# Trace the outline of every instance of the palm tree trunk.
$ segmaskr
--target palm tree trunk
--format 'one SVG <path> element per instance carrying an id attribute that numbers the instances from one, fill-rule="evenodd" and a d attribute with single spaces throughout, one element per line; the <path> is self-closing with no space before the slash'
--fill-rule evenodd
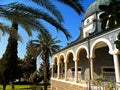
<path id="1" fill-rule="evenodd" d="M 44 67 L 44 90 L 47 90 L 48 81 L 47 76 L 48 78 L 47 74 L 47 70 L 49 57 L 49 56 L 47 49 L 42 58 L 43 59 Z"/>
<path id="2" fill-rule="evenodd" d="M 45 61 L 44 62 L 44 90 L 47 90 L 47 65 Z"/>
<path id="3" fill-rule="evenodd" d="M 10 36 L 10 41 L 9 42 L 10 46 L 11 56 L 13 57 L 10 58 L 11 60 L 11 67 L 12 65 L 11 70 L 11 89 L 14 89 L 14 79 L 16 78 L 17 72 L 18 71 L 16 71 L 18 67 L 17 66 L 18 62 L 17 64 L 17 47 L 18 45 L 17 40 L 18 28 L 18 24 L 14 22 L 12 22 L 12 30 Z M 13 56 L 12 55 L 14 54 L 14 56 Z M 15 68 L 16 68 L 16 69 L 15 70 Z"/>
<path id="4" fill-rule="evenodd" d="M 11 83 L 11 88 L 12 90 L 15 89 L 13 80 Z"/>
<path id="5" fill-rule="evenodd" d="M 6 90 L 6 84 L 3 84 L 3 90 Z"/>

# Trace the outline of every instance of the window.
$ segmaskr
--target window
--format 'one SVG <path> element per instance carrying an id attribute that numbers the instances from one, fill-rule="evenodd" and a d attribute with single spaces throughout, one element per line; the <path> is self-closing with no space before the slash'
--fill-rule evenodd
<path id="1" fill-rule="evenodd" d="M 75 72 L 75 68 L 71 68 L 71 71 L 74 72 Z M 82 70 L 81 69 L 79 66 L 78 71 L 78 72 Z"/>
<path id="2" fill-rule="evenodd" d="M 102 67 L 102 72 L 105 73 L 115 73 L 114 67 L 111 66 L 107 67 L 103 66 L 105 67 Z"/>
<path id="3" fill-rule="evenodd" d="M 88 18 L 86 22 L 88 24 L 90 21 Z"/>

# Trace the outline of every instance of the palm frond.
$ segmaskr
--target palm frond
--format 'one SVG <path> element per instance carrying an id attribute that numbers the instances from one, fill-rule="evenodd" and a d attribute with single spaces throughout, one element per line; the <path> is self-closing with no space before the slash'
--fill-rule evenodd
<path id="1" fill-rule="evenodd" d="M 28 14 L 20 12 L 13 10 L 14 11 L 8 10 L 9 11 L 3 10 L 3 12 L 4 12 L 2 16 L 9 20 L 14 21 L 22 26 L 27 32 L 30 37 L 32 34 L 32 29 L 33 31 L 36 30 L 41 32 L 45 32 L 48 30 L 45 28 L 46 27 L 42 25 L 39 20 L 35 19 L 34 18 L 34 17 Z"/>
<path id="2" fill-rule="evenodd" d="M 108 28 L 112 28 L 116 25 L 116 21 L 114 17 L 112 16 L 110 17 L 109 18 Z"/>
<path id="3" fill-rule="evenodd" d="M 13 3 L 13 7 L 11 4 L 10 7 L 12 8 L 13 10 L 13 8 L 18 10 L 20 13 L 24 13 L 31 16 L 35 18 L 38 18 L 44 20 L 49 23 L 55 27 L 59 30 L 63 32 L 66 36 L 67 39 L 70 39 L 71 37 L 71 36 L 67 29 L 64 28 L 63 25 L 56 20 L 52 17 L 46 12 L 36 9 L 34 9 L 30 7 L 25 7 L 24 5 L 20 4 L 16 4 L 14 5 Z M 12 17 L 11 16 L 11 18 L 12 18 Z"/>
<path id="4" fill-rule="evenodd" d="M 51 34 L 49 32 L 47 33 L 39 33 L 38 38 L 37 40 L 32 40 L 33 47 L 34 46 L 37 48 L 39 48 L 39 55 L 42 56 L 43 56 L 43 54 L 47 53 L 45 52 L 49 53 L 50 56 L 55 52 L 61 49 L 59 48 L 62 46 L 56 44 L 60 42 L 60 40 L 56 40 L 56 38 L 52 38 Z"/>
<path id="5" fill-rule="evenodd" d="M 82 14 L 80 13 L 84 12 L 83 6 L 80 4 L 79 0 L 56 0 L 62 3 L 64 3 L 72 8 L 79 14 Z"/>
<path id="6" fill-rule="evenodd" d="M 7 25 L 5 25 L 2 23 L 0 23 L 0 30 L 2 31 L 3 35 L 7 32 L 8 33 L 10 33 L 11 28 Z"/>
<path id="7" fill-rule="evenodd" d="M 103 11 L 109 10 L 109 7 L 106 5 L 101 5 L 100 4 L 99 9 Z"/>
<path id="8" fill-rule="evenodd" d="M 116 48 L 120 50 L 120 40 L 117 40 L 114 42 L 116 46 Z"/>
<path id="9" fill-rule="evenodd" d="M 119 11 L 120 5 L 120 1 L 115 0 L 111 0 L 113 1 L 108 5 L 100 5 L 99 8 L 102 12 L 103 10 L 103 12 L 100 16 L 101 25 L 102 29 L 104 29 L 105 31 L 106 27 L 109 29 L 114 28 L 116 26 L 120 25 L 120 9 Z"/>
<path id="10" fill-rule="evenodd" d="M 56 18 L 57 16 L 58 21 L 60 22 L 64 22 L 64 20 L 61 14 L 55 5 L 53 4 L 52 3 L 50 0 L 31 0 L 34 2 L 41 6 L 42 6 L 52 13 Z"/>
<path id="11" fill-rule="evenodd" d="M 100 17 L 101 26 L 102 30 L 105 30 L 106 28 L 109 17 L 110 16 L 106 13 L 102 13 L 102 15 L 101 13 L 99 17 Z"/>

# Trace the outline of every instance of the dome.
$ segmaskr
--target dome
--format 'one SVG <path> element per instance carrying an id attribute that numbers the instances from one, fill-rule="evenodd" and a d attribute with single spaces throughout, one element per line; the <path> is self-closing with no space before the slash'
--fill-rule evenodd
<path id="1" fill-rule="evenodd" d="M 84 19 L 85 19 L 91 15 L 96 12 L 100 12 L 99 5 L 110 5 L 108 4 L 112 1 L 110 0 L 97 0 L 91 4 L 86 11 L 85 16 L 84 14 Z"/>

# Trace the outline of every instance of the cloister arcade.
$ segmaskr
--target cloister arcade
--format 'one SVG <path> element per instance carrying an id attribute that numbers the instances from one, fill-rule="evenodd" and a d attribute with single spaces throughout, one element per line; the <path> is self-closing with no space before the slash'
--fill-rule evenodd
<path id="1" fill-rule="evenodd" d="M 113 36 L 107 36 L 106 38 L 106 33 L 103 38 L 103 36 L 98 38 L 92 38 L 89 40 L 90 44 L 90 46 L 88 46 L 88 41 L 83 42 L 81 45 L 79 44 L 72 47 L 68 49 L 64 50 L 61 52 L 59 52 L 54 55 L 53 54 L 53 59 L 52 68 L 53 66 L 52 74 L 52 78 L 55 79 L 59 79 L 67 81 L 70 81 L 78 83 L 78 82 L 83 83 L 85 83 L 87 79 L 88 80 L 95 80 L 99 78 L 100 78 L 101 74 L 103 76 L 104 80 L 112 80 L 118 82 L 120 81 L 120 66 L 119 68 L 120 62 L 120 56 L 119 51 L 115 48 L 114 41 L 116 38 L 115 33 L 113 38 Z M 113 32 L 112 30 L 111 33 Z M 87 48 L 90 47 L 89 49 Z"/>

